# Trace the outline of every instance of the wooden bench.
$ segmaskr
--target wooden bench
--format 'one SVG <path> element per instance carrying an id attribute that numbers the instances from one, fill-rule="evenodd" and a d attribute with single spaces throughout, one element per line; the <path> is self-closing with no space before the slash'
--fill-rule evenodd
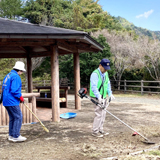
<path id="1" fill-rule="evenodd" d="M 40 97 L 36 97 L 36 100 L 37 106 L 43 105 L 42 106 L 46 105 L 46 103 L 49 103 L 50 107 L 51 105 L 51 99 L 52 101 L 51 96 L 52 98 L 51 93 L 51 86 L 38 86 L 34 87 L 36 88 L 39 93 L 40 91 Z M 59 95 L 60 99 L 59 97 L 60 108 L 61 107 L 67 108 L 67 103 L 68 105 L 67 100 L 68 90 L 71 88 L 67 86 L 66 87 L 64 86 L 59 88 L 60 90 Z M 49 90 L 49 93 L 48 91 L 44 92 L 41 92 L 41 90 Z M 46 96 L 45 98 L 45 94 L 47 94 Z"/>

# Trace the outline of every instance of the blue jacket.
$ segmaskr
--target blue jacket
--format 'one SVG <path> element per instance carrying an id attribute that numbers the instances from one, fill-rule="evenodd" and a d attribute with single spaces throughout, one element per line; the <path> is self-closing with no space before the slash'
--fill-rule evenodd
<path id="1" fill-rule="evenodd" d="M 17 72 L 15 70 L 11 70 L 11 72 L 5 76 L 4 81 L 3 79 L 3 84 L 2 88 L 3 92 L 3 106 L 15 106 L 19 105 L 20 101 L 20 98 L 22 94 L 21 95 L 21 90 L 22 84 L 21 79 Z"/>

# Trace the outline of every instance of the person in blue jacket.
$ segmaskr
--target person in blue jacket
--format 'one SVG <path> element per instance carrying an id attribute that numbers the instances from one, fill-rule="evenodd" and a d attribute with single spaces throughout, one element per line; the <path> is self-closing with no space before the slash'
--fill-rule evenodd
<path id="1" fill-rule="evenodd" d="M 112 93 L 111 86 L 108 74 L 108 72 L 106 71 L 110 70 L 110 62 L 109 60 L 104 58 L 105 59 L 102 59 L 100 63 L 98 68 L 92 72 L 91 76 L 90 77 L 90 96 L 96 100 L 97 102 L 101 104 L 107 109 L 108 105 L 107 100 L 107 94 L 111 100 L 115 99 L 115 98 Z M 96 104 L 95 106 L 95 115 L 93 123 L 92 134 L 93 136 L 98 137 L 104 137 L 102 136 L 107 135 L 110 133 L 108 133 L 103 130 L 103 126 L 105 119 L 106 115 L 106 111 L 98 106 Z"/>
<path id="2" fill-rule="evenodd" d="M 14 142 L 22 142 L 28 139 L 20 135 L 20 132 L 23 118 L 22 113 L 19 105 L 21 100 L 22 103 L 24 100 L 24 98 L 22 96 L 21 90 L 22 84 L 20 76 L 22 73 L 26 71 L 24 67 L 25 67 L 24 63 L 20 61 L 17 61 L 15 64 L 12 71 L 6 75 L 3 81 L 2 89 L 3 91 L 3 105 L 6 109 L 8 113 L 9 117 L 9 135 L 8 140 Z"/>

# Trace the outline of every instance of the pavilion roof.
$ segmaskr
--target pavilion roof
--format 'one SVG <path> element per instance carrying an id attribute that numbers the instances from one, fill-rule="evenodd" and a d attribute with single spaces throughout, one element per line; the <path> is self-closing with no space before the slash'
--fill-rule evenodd
<path id="1" fill-rule="evenodd" d="M 0 18 L 0 58 L 24 58 L 27 56 L 26 53 L 29 49 L 30 54 L 31 52 L 32 57 L 45 56 L 49 56 L 50 54 L 50 48 L 49 46 L 56 44 L 58 45 L 59 53 L 61 55 L 74 53 L 79 52 L 77 53 L 88 52 L 97 52 L 101 50 L 103 50 L 103 46 L 101 45 L 85 32 L 74 30 L 55 27 L 49 26 L 44 26 L 30 23 L 26 23 L 8 19 Z M 15 55 L 12 54 L 15 53 Z"/>

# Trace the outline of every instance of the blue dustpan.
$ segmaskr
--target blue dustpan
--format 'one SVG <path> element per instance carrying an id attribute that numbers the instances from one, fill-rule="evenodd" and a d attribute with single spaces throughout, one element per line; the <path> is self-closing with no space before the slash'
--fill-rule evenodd
<path id="1" fill-rule="evenodd" d="M 60 118 L 67 119 L 73 118 L 77 116 L 77 113 L 67 112 L 69 113 L 66 113 L 60 114 Z"/>

